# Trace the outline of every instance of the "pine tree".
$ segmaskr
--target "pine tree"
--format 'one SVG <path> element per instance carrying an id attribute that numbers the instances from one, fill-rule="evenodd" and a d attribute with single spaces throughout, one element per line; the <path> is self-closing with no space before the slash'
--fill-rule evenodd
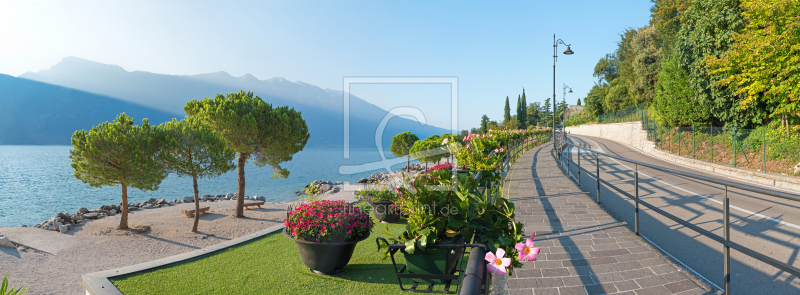
<path id="1" fill-rule="evenodd" d="M 245 165 L 251 157 L 258 168 L 268 165 L 273 169 L 273 178 L 287 178 L 289 174 L 288 170 L 280 166 L 281 163 L 291 161 L 294 154 L 303 150 L 309 138 L 308 127 L 300 112 L 287 106 L 281 107 L 274 107 L 251 92 L 241 91 L 237 93 L 230 93 L 226 95 L 216 94 L 213 99 L 205 98 L 201 101 L 195 100 L 189 101 L 184 108 L 188 116 L 198 119 L 220 135 L 228 147 L 234 150 L 238 155 L 237 161 L 238 173 L 238 193 L 236 208 L 233 218 L 244 218 L 245 174 Z"/>
<path id="2" fill-rule="evenodd" d="M 504 112 L 504 123 L 508 122 L 510 119 L 511 121 L 510 108 L 508 95 L 506 98 Z"/>
<path id="3" fill-rule="evenodd" d="M 128 187 L 146 191 L 152 191 L 157 190 L 162 180 L 167 177 L 168 172 L 165 166 L 157 157 L 164 145 L 164 135 L 159 129 L 149 124 L 148 119 L 143 119 L 141 127 L 134 125 L 134 119 L 122 113 L 112 123 L 104 122 L 88 130 L 79 130 L 74 133 L 71 140 L 73 147 L 70 151 L 69 157 L 72 161 L 71 165 L 74 169 L 74 176 L 81 181 L 95 188 L 106 186 L 116 187 L 121 185 L 121 196 L 122 200 L 118 230 L 128 229 Z"/>
<path id="4" fill-rule="evenodd" d="M 198 184 L 197 178 L 209 178 L 219 176 L 236 168 L 234 161 L 236 157 L 236 152 L 226 146 L 225 141 L 207 125 L 192 117 L 186 117 L 180 121 L 174 119 L 170 122 L 166 122 L 158 127 L 165 133 L 165 150 L 159 155 L 162 162 L 170 172 L 174 172 L 179 176 L 187 176 L 192 177 L 194 194 L 195 214 L 191 232 L 197 232 L 200 214 L 200 204 Z"/>

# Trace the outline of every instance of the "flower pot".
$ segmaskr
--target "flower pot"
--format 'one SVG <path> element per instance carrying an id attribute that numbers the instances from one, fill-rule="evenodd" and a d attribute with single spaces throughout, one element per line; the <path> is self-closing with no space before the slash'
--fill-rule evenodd
<path id="1" fill-rule="evenodd" d="M 351 257 L 358 242 L 365 240 L 368 236 L 354 241 L 335 243 L 323 243 L 313 242 L 295 239 L 284 230 L 283 233 L 286 237 L 294 241 L 298 249 L 301 260 L 313 273 L 323 275 L 338 276 L 343 268 L 348 264 Z"/>
<path id="2" fill-rule="evenodd" d="M 397 222 L 400 218 L 400 212 L 393 206 L 393 202 L 372 202 L 373 210 L 373 216 L 377 219 L 384 223 L 393 223 Z"/>
<path id="3" fill-rule="evenodd" d="M 457 265 L 458 260 L 464 253 L 464 248 L 449 249 L 445 248 L 429 248 L 423 251 L 416 249 L 413 254 L 409 254 L 403 251 L 406 262 L 407 272 L 414 274 L 453 274 Z M 439 284 L 445 284 L 451 280 L 431 279 L 424 279 L 414 278 L 414 282 L 430 284 L 430 283 Z M 448 242 L 437 242 L 436 245 L 449 244 L 464 244 L 464 239 L 459 235 Z"/>

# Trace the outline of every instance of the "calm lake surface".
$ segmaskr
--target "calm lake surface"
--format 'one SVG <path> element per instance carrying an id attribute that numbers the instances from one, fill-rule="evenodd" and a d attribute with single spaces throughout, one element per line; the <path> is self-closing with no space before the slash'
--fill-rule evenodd
<path id="1" fill-rule="evenodd" d="M 74 214 L 81 207 L 92 209 L 102 205 L 119 204 L 121 200 L 121 187 L 93 188 L 73 177 L 74 169 L 70 166 L 69 151 L 71 146 L 0 146 L 0 227 L 9 227 L 23 225 L 31 226 L 51 218 L 59 212 Z M 307 148 L 295 155 L 293 160 L 281 166 L 290 170 L 290 176 L 286 179 L 272 179 L 273 171 L 268 167 L 259 168 L 249 162 L 245 168 L 246 184 L 245 194 L 266 197 L 267 201 L 278 202 L 298 200 L 295 193 L 311 181 L 318 180 L 341 181 L 354 183 L 359 179 L 385 170 L 376 170 L 350 174 L 339 174 L 340 165 L 357 165 L 382 160 L 377 149 L 350 149 L 350 159 L 344 159 L 342 148 Z M 173 174 L 163 180 L 157 191 L 143 191 L 129 188 L 128 193 L 129 202 L 140 202 L 151 198 L 173 200 L 193 195 L 192 179 L 185 177 L 181 178 Z M 236 169 L 219 177 L 208 179 L 198 179 L 199 195 L 236 193 L 237 189 L 237 180 Z M 392 170 L 398 170 L 404 167 L 405 163 L 392 166 Z M 396 158 L 387 150 L 384 155 L 388 158 Z"/>

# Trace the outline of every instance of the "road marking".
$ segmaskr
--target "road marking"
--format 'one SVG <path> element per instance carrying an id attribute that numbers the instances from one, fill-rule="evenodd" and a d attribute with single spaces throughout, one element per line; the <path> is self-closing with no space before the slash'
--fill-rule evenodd
<path id="1" fill-rule="evenodd" d="M 745 213 L 778 223 L 779 224 L 788 226 L 793 228 L 800 229 L 800 226 L 790 223 L 758 213 L 751 211 L 735 206 L 731 205 L 730 207 Z M 667 185 L 667 186 L 676 188 L 683 191 L 703 198 L 714 202 L 719 204 L 723 204 L 723 202 L 714 199 L 701 194 L 696 193 L 682 188 L 668 183 L 658 178 L 653 177 L 641 172 L 638 173 L 656 181 Z M 621 163 L 614 158 L 610 158 L 610 159 L 623 166 L 631 170 L 635 170 L 627 165 Z M 594 142 L 597 147 L 597 150 L 603 152 L 603 150 L 596 141 L 588 138 L 583 138 Z"/>
<path id="2" fill-rule="evenodd" d="M 615 143 L 623 145 L 629 147 L 633 150 L 645 156 L 653 158 L 692 170 L 698 171 L 702 173 L 706 173 L 715 175 L 718 177 L 731 179 L 740 182 L 748 183 L 754 186 L 758 186 L 767 189 L 781 191 L 794 194 L 798 192 L 795 190 L 791 190 L 763 184 L 726 175 L 717 173 L 716 172 L 703 170 L 675 162 L 671 162 L 664 159 L 658 158 L 646 153 L 641 150 L 630 145 L 625 143 L 615 141 Z"/>

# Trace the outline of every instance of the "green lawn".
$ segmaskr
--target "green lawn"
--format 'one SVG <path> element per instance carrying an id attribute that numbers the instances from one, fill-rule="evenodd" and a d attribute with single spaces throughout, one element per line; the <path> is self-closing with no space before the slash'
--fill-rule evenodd
<path id="1" fill-rule="evenodd" d="M 125 277 L 111 279 L 112 283 L 125 294 L 374 294 L 407 294 L 399 290 L 397 279 L 390 259 L 383 260 L 381 252 L 376 249 L 375 238 L 384 236 L 383 232 L 387 225 L 376 222 L 371 237 L 358 244 L 352 258 L 340 277 L 330 277 L 313 274 L 300 260 L 295 243 L 279 232 L 191 261 Z M 404 230 L 404 219 L 401 223 L 388 225 L 389 231 L 397 236 Z M 398 253 L 398 263 L 403 263 L 402 254 Z"/>

